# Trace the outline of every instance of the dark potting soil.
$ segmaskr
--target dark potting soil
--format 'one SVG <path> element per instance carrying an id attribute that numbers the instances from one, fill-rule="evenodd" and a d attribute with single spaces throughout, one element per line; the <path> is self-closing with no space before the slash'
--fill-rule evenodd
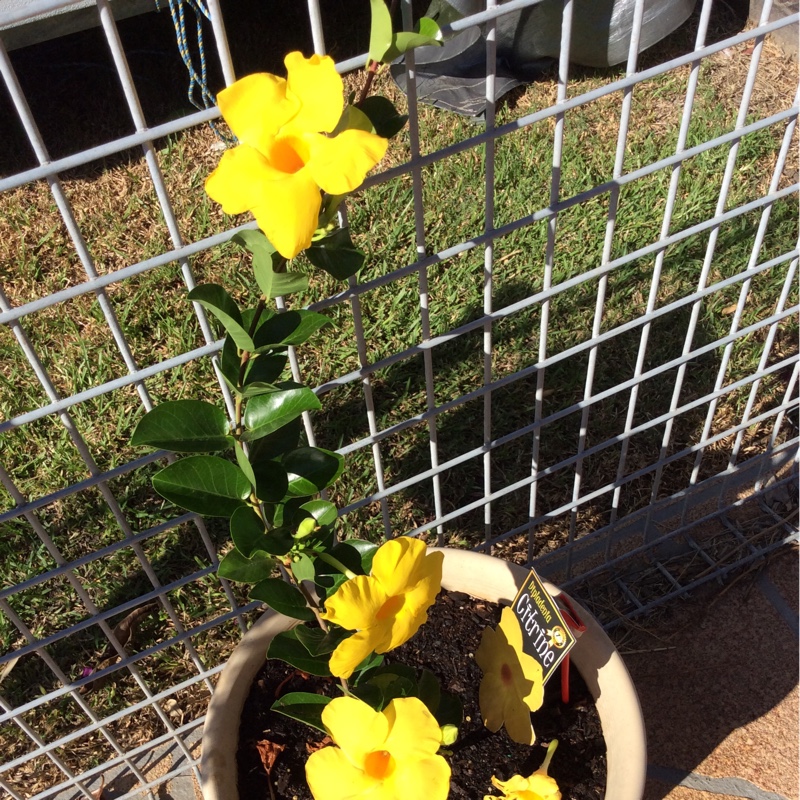
<path id="1" fill-rule="evenodd" d="M 559 671 L 547 682 L 543 706 L 532 717 L 537 740 L 532 748 L 512 742 L 503 729 L 494 735 L 483 726 L 477 699 L 481 673 L 472 656 L 480 641 L 482 629 L 499 623 L 500 607 L 459 593 L 443 592 L 429 611 L 429 620 L 408 643 L 387 655 L 387 661 L 398 661 L 417 668 L 427 667 L 437 675 L 443 688 L 458 694 L 464 703 L 465 720 L 448 759 L 452 769 L 449 800 L 482 800 L 486 794 L 503 795 L 490 784 L 493 774 L 504 781 L 514 774 L 527 776 L 540 766 L 552 738 L 559 742 L 548 773 L 557 780 L 564 800 L 599 800 L 604 797 L 606 773 L 606 753 L 599 719 L 592 698 L 576 669 L 570 669 L 570 703 L 561 703 Z M 304 675 L 282 662 L 271 661 L 258 673 L 244 707 L 240 727 L 238 757 L 238 784 L 240 800 L 312 800 L 304 778 L 304 763 L 311 752 L 331 742 L 323 733 L 270 710 L 275 698 L 290 691 L 308 691 L 334 696 L 340 692 L 333 680 Z M 264 765 L 274 759 L 269 777 Z"/>

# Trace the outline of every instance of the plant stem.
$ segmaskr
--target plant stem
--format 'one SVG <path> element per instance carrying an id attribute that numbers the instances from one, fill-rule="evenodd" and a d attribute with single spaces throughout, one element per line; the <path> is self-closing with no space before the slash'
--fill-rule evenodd
<path id="1" fill-rule="evenodd" d="M 356 574 L 349 569 L 339 560 L 324 551 L 316 554 L 319 558 L 335 568 L 349 579 L 355 578 Z"/>

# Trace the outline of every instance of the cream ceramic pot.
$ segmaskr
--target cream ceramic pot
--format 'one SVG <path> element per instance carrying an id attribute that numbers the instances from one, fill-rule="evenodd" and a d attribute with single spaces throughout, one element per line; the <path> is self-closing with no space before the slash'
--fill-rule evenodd
<path id="1" fill-rule="evenodd" d="M 571 659 L 586 683 L 594 699 L 601 722 L 607 753 L 606 800 L 642 800 L 646 767 L 646 745 L 644 723 L 636 691 L 621 657 L 599 625 L 580 605 L 571 601 L 587 627 L 570 654 Z M 204 800 L 238 800 L 236 759 L 240 715 L 254 678 L 264 663 L 267 648 L 275 635 L 296 625 L 297 621 L 268 610 L 245 635 L 222 672 L 209 706 L 204 728 L 201 763 L 202 787 Z M 503 560 L 470 551 L 444 548 L 443 587 L 491 602 L 510 604 L 528 574 L 526 569 Z M 559 589 L 548 584 L 548 590 L 555 595 Z"/>

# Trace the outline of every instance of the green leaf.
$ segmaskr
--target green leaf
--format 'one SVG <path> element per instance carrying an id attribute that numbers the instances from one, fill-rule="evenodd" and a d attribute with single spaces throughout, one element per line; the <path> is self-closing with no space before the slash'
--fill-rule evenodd
<path id="1" fill-rule="evenodd" d="M 381 690 L 376 686 L 367 681 L 350 687 L 351 693 L 377 711 L 381 711 L 384 707 L 383 694 Z"/>
<path id="2" fill-rule="evenodd" d="M 370 670 L 383 664 L 384 658 L 383 654 L 372 653 L 363 660 L 354 670 L 354 675 L 360 673 Z"/>
<path id="3" fill-rule="evenodd" d="M 287 471 L 289 479 L 288 493 L 293 496 L 305 496 L 317 494 L 338 478 L 344 467 L 344 458 L 338 454 L 320 448 L 308 447 L 300 447 L 286 454 L 283 459 L 283 464 Z"/>
<path id="4" fill-rule="evenodd" d="M 343 583 L 345 583 L 348 579 L 346 575 L 336 571 L 331 567 L 331 573 L 318 573 L 316 580 L 316 585 L 320 587 L 324 592 L 326 598 L 333 596 Z"/>
<path id="5" fill-rule="evenodd" d="M 235 510 L 230 519 L 230 532 L 232 540 L 237 550 L 246 558 L 250 557 L 255 550 L 263 550 L 263 542 L 266 537 L 264 523 L 250 505 L 244 505 Z"/>
<path id="6" fill-rule="evenodd" d="M 311 498 L 307 497 L 290 498 L 284 502 L 278 503 L 271 507 L 273 510 L 273 523 L 277 526 L 282 526 L 291 527 L 292 522 L 301 505 Z"/>
<path id="7" fill-rule="evenodd" d="M 234 440 L 228 433 L 229 425 L 225 412 L 213 405 L 202 401 L 189 399 L 165 402 L 154 408 L 141 419 L 136 428 L 131 439 L 131 444 L 136 446 L 143 445 L 175 451 L 192 453 L 217 451 L 226 449 L 232 445 Z"/>
<path id="8" fill-rule="evenodd" d="M 252 442 L 249 448 L 251 463 L 280 457 L 297 447 L 302 429 L 302 420 L 298 418 L 283 426 L 273 433 Z"/>
<path id="9" fill-rule="evenodd" d="M 219 361 L 220 369 L 225 380 L 231 390 L 237 393 L 239 392 L 239 375 L 240 371 L 241 357 L 234 341 L 230 336 L 226 336 L 223 345 Z"/>
<path id="10" fill-rule="evenodd" d="M 241 313 L 237 305 L 233 299 L 223 287 L 215 284 L 205 284 L 195 287 L 188 295 L 189 299 L 200 304 L 216 316 L 239 349 L 249 351 L 254 350 L 254 345 L 249 333 L 245 330 Z"/>
<path id="11" fill-rule="evenodd" d="M 286 495 L 288 488 L 288 477 L 285 469 L 279 462 L 271 460 L 259 460 L 252 466 L 255 477 L 256 495 L 260 501 L 268 503 L 276 503 L 281 501 Z"/>
<path id="12" fill-rule="evenodd" d="M 373 557 L 378 548 L 378 544 L 358 539 L 349 539 L 337 544 L 330 553 L 352 571 L 368 575 L 371 570 Z"/>
<path id="13" fill-rule="evenodd" d="M 437 678 L 430 670 L 423 668 L 418 683 L 417 697 L 426 705 L 431 714 L 435 715 L 438 709 L 441 698 L 441 687 Z"/>
<path id="14" fill-rule="evenodd" d="M 272 572 L 276 563 L 274 559 L 260 551 L 254 552 L 250 557 L 246 557 L 234 548 L 224 556 L 218 567 L 218 574 L 222 577 L 233 581 L 247 583 L 257 583 L 268 577 Z"/>
<path id="15" fill-rule="evenodd" d="M 243 472 L 235 464 L 216 456 L 191 456 L 177 461 L 157 473 L 152 480 L 153 486 L 159 494 L 177 505 L 205 516 L 230 517 L 236 509 L 244 505 L 251 492 L 251 484 Z"/>
<path id="16" fill-rule="evenodd" d="M 371 120 L 359 107 L 352 105 L 345 105 L 343 111 L 332 136 L 347 130 L 360 130 L 369 133 L 376 133 Z"/>
<path id="17" fill-rule="evenodd" d="M 271 709 L 327 733 L 326 729 L 321 720 L 322 711 L 332 698 L 311 693 L 301 692 L 292 692 L 284 695 L 271 705 Z"/>
<path id="18" fill-rule="evenodd" d="M 416 685 L 417 680 L 416 675 L 416 669 L 407 665 L 399 662 L 380 667 L 374 674 L 376 678 L 380 676 L 390 676 L 392 680 L 398 678 L 402 678 Z"/>
<path id="19" fill-rule="evenodd" d="M 316 331 L 332 323 L 330 319 L 322 314 L 305 310 L 297 310 L 276 314 L 259 327 L 254 339 L 257 351 L 301 344 L 308 340 Z"/>
<path id="20" fill-rule="evenodd" d="M 280 578 L 268 578 L 261 581 L 251 589 L 249 595 L 251 599 L 260 600 L 266 603 L 277 612 L 296 619 L 307 621 L 315 619 L 314 614 L 308 606 L 302 593 L 296 588 Z"/>
<path id="21" fill-rule="evenodd" d="M 440 726 L 449 725 L 461 726 L 464 714 L 462 702 L 458 696 L 450 692 L 442 691 L 438 708 L 434 715 Z"/>
<path id="22" fill-rule="evenodd" d="M 336 217 L 338 209 L 342 201 L 348 196 L 346 194 L 342 195 L 325 195 L 324 204 L 320 213 L 318 221 L 318 232 L 320 229 L 324 230 L 333 220 Z"/>
<path id="23" fill-rule="evenodd" d="M 304 645 L 311 655 L 324 655 L 332 653 L 341 642 L 352 635 L 352 631 L 346 630 L 337 626 L 332 628 L 327 632 L 322 631 L 319 627 L 315 627 L 298 626 L 295 630 L 299 641 Z"/>
<path id="24" fill-rule="evenodd" d="M 231 237 L 233 241 L 248 250 L 252 255 L 252 263 L 257 284 L 265 297 L 270 297 L 274 281 L 275 269 L 283 263 L 283 259 L 261 230 L 244 230 Z"/>
<path id="25" fill-rule="evenodd" d="M 273 433 L 306 411 L 320 409 L 321 403 L 313 392 L 307 387 L 300 387 L 252 397 L 247 405 L 244 416 L 244 423 L 247 429 L 241 436 L 243 441 L 251 441 Z"/>
<path id="26" fill-rule="evenodd" d="M 344 280 L 356 274 L 364 264 L 365 258 L 364 254 L 356 248 L 351 239 L 349 229 L 346 227 L 337 229 L 323 238 L 313 242 L 311 246 L 305 251 L 308 258 L 314 266 L 325 271 L 338 280 Z"/>
<path id="27" fill-rule="evenodd" d="M 309 279 L 306 275 L 295 272 L 274 273 L 270 297 L 274 298 L 280 296 L 285 296 L 293 293 L 305 291 L 308 287 L 309 283 Z"/>
<path id="28" fill-rule="evenodd" d="M 360 108 L 370 120 L 377 135 L 388 139 L 396 135 L 405 125 L 408 119 L 408 115 L 400 115 L 390 100 L 382 95 L 373 95 L 368 97 L 361 103 Z"/>
<path id="29" fill-rule="evenodd" d="M 333 524 L 338 517 L 338 511 L 336 506 L 332 503 L 322 500 L 312 500 L 302 505 L 299 509 L 312 516 L 319 526 L 324 526 Z"/>
<path id="30" fill-rule="evenodd" d="M 438 25 L 433 19 L 422 17 L 417 24 L 415 32 L 398 32 L 393 38 L 392 44 L 384 54 L 382 61 L 388 64 L 410 49 L 422 46 L 442 46 L 441 33 Z"/>
<path id="31" fill-rule="evenodd" d="M 384 707 L 394 698 L 411 697 L 416 696 L 416 684 L 413 680 L 395 675 L 385 674 L 380 674 L 369 679 L 368 683 L 377 686 L 380 690 L 382 694 Z"/>
<path id="32" fill-rule="evenodd" d="M 267 658 L 275 658 L 285 662 L 304 672 L 314 675 L 324 677 L 331 677 L 327 656 L 312 656 L 299 641 L 295 630 L 289 630 L 276 635 L 271 642 L 267 652 Z"/>
<path id="33" fill-rule="evenodd" d="M 294 541 L 291 531 L 287 528 L 280 527 L 272 529 L 266 533 L 262 548 L 268 553 L 278 556 L 282 556 L 289 552 L 294 545 Z"/>
<path id="34" fill-rule="evenodd" d="M 242 445 L 239 441 L 236 441 L 234 447 L 237 463 L 239 467 L 245 475 L 253 487 L 256 487 L 256 478 L 247 454 L 246 454 Z"/>
<path id="35" fill-rule="evenodd" d="M 385 54 L 392 45 L 393 37 L 392 18 L 384 0 L 370 0 L 371 16 L 371 24 L 368 56 L 371 60 L 382 62 Z"/>
<path id="36" fill-rule="evenodd" d="M 300 553 L 298 556 L 292 559 L 291 566 L 292 572 L 298 581 L 313 581 L 315 576 L 315 569 L 314 564 L 310 557 L 304 553 Z"/>
<path id="37" fill-rule="evenodd" d="M 244 383 L 239 394 L 247 398 L 276 391 L 280 388 L 274 383 L 280 377 L 286 365 L 287 356 L 280 354 L 270 355 L 262 354 L 249 360 L 246 369 Z"/>

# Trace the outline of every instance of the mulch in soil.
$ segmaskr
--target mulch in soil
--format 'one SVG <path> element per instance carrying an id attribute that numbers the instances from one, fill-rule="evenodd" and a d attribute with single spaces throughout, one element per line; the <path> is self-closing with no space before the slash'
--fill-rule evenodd
<path id="1" fill-rule="evenodd" d="M 548 772 L 560 786 L 563 800 L 600 800 L 605 794 L 606 766 L 605 744 L 595 704 L 577 670 L 571 668 L 569 704 L 561 703 L 559 672 L 546 684 L 544 706 L 532 716 L 537 741 L 532 748 L 512 742 L 503 729 L 494 735 L 483 726 L 477 701 L 481 672 L 473 658 L 484 627 L 498 625 L 501 608 L 495 604 L 480 601 L 463 594 L 443 591 L 429 613 L 429 620 L 411 641 L 387 655 L 387 659 L 434 671 L 444 688 L 459 695 L 464 703 L 465 720 L 448 759 L 453 770 L 449 800 L 482 800 L 487 793 L 502 795 L 490 785 L 493 774 L 504 781 L 514 774 L 529 775 L 540 766 L 552 738 L 559 742 Z M 311 752 L 331 742 L 323 733 L 269 710 L 278 695 L 293 691 L 310 691 L 333 696 L 339 694 L 336 682 L 304 675 L 282 662 L 271 661 L 258 673 L 244 707 L 240 729 L 238 756 L 239 797 L 253 800 L 312 800 L 304 775 L 304 763 Z M 274 759 L 268 780 L 264 759 Z"/>

